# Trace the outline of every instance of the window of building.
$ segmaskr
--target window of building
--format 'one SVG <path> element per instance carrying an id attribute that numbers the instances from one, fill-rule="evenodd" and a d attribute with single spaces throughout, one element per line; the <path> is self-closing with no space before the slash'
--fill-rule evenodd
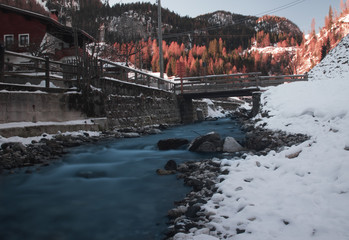
<path id="1" fill-rule="evenodd" d="M 19 40 L 18 44 L 19 42 L 19 47 L 24 47 L 29 46 L 29 34 L 19 34 Z"/>
<path id="2" fill-rule="evenodd" d="M 5 47 L 11 47 L 14 43 L 14 35 L 12 34 L 5 34 L 4 37 L 4 43 Z"/>

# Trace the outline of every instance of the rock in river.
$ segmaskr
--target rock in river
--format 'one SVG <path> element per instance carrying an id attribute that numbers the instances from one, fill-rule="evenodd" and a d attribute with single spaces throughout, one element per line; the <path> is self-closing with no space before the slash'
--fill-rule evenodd
<path id="1" fill-rule="evenodd" d="M 198 137 L 195 139 L 194 139 L 189 148 L 190 151 L 199 152 L 218 152 L 222 151 L 222 141 L 219 134 L 214 132 L 212 132 L 205 135 Z"/>
<path id="2" fill-rule="evenodd" d="M 161 140 L 157 143 L 159 150 L 167 150 L 176 149 L 180 148 L 180 147 L 188 144 L 190 142 L 186 139 L 180 138 L 175 138 L 173 139 L 169 139 Z"/>

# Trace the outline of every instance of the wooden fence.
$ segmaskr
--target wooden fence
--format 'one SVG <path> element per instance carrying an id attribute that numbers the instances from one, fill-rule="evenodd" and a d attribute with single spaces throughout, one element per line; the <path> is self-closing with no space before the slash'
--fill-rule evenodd
<path id="1" fill-rule="evenodd" d="M 47 89 L 65 91 L 78 89 L 81 84 L 86 83 L 96 85 L 93 87 L 103 87 L 102 82 L 106 80 L 113 81 L 122 81 L 173 92 L 174 90 L 174 83 L 148 73 L 134 69 L 124 65 L 106 60 L 94 58 L 95 59 L 81 60 L 72 59 L 68 62 L 63 62 L 53 61 L 48 58 L 41 58 L 13 52 L 9 51 L 2 51 L 2 53 L 0 48 L 0 82 L 2 86 L 14 87 L 15 86 L 27 89 Z"/>
<path id="2" fill-rule="evenodd" d="M 82 84 L 91 85 L 98 88 L 103 88 L 103 81 L 121 81 L 159 89 L 177 94 L 215 92 L 229 91 L 254 87 L 263 87 L 281 84 L 285 82 L 302 81 L 307 80 L 307 75 L 266 76 L 261 76 L 261 72 L 223 75 L 214 75 L 194 77 L 179 78 L 169 81 L 145 72 L 117 63 L 106 60 L 94 58 L 85 58 L 84 61 L 74 59 L 70 59 L 74 62 L 64 62 L 53 61 L 48 58 L 41 58 L 8 51 L 0 47 L 0 86 L 2 90 L 7 88 L 14 89 L 42 89 L 48 91 L 66 91 L 79 90 Z"/>

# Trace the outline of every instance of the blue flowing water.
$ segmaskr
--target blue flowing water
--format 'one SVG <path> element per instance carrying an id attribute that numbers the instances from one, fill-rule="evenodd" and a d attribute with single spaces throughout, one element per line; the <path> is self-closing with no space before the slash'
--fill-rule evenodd
<path id="1" fill-rule="evenodd" d="M 86 145 L 71 149 L 65 157 L 50 166 L 30 174 L 24 174 L 25 168 L 15 175 L 0 176 L 0 240 L 77 240 L 81 239 L 106 240 L 130 240 L 163 239 L 167 226 L 167 211 L 173 207 L 173 201 L 180 200 L 191 190 L 173 176 L 157 176 L 155 170 L 163 167 L 168 160 L 172 159 L 179 163 L 190 160 L 198 160 L 205 159 L 212 156 L 204 155 L 190 152 L 184 149 L 180 150 L 162 151 L 157 150 L 156 144 L 160 139 L 175 138 L 184 138 L 191 140 L 199 135 L 214 131 L 220 133 L 222 137 L 233 136 L 238 140 L 242 141 L 244 136 L 235 121 L 230 119 L 222 119 L 218 121 L 182 126 L 167 130 L 160 134 L 131 139 L 118 139 Z"/>

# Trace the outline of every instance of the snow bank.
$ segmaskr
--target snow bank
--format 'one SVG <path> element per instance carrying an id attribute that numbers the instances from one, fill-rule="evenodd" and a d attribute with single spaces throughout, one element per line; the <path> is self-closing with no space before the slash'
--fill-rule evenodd
<path id="1" fill-rule="evenodd" d="M 347 93 L 349 87 L 349 81 L 337 79 L 337 81 L 329 80 L 295 83 L 272 88 L 263 95 L 264 110 L 270 111 L 271 118 L 264 118 L 259 124 L 266 123 L 268 128 L 279 129 L 294 133 L 304 133 L 313 137 L 301 145 L 288 148 L 278 153 L 272 151 L 266 156 L 247 156 L 245 160 L 223 160 L 223 165 L 231 165 L 226 168 L 231 172 L 218 186 L 223 194 L 216 193 L 205 207 L 206 212 L 212 215 L 209 225 L 217 230 L 209 234 L 221 238 L 238 240 L 273 239 L 277 240 L 300 239 L 349 239 L 349 213 L 346 209 L 349 202 L 349 153 L 345 148 L 349 146 L 349 97 Z M 193 233 L 181 239 L 195 239 Z"/>
<path id="2" fill-rule="evenodd" d="M 349 199 L 349 68 L 340 64 L 338 60 L 348 58 L 347 47 L 333 51 L 322 65 L 313 69 L 310 75 L 313 81 L 287 84 L 269 88 L 262 96 L 263 110 L 268 111 L 271 118 L 263 118 L 258 124 L 266 124 L 267 129 L 282 130 L 292 133 L 302 133 L 311 136 L 310 140 L 299 145 L 286 148 L 279 152 L 272 151 L 266 156 L 259 156 L 247 155 L 246 159 L 236 160 L 223 159 L 222 164 L 230 173 L 226 176 L 221 176 L 226 180 L 218 184 L 219 190 L 204 207 L 206 214 L 210 216 L 210 222 L 206 224 L 209 229 L 215 229 L 205 234 L 221 239 L 248 240 L 292 240 L 297 239 L 308 240 L 349 239 L 349 212 L 347 208 Z M 178 235 L 176 239 L 197 239 L 202 233 L 193 229 L 189 235 Z M 330 74 L 323 74 L 326 68 L 333 68 Z M 332 59 L 338 59 L 336 65 Z"/>

